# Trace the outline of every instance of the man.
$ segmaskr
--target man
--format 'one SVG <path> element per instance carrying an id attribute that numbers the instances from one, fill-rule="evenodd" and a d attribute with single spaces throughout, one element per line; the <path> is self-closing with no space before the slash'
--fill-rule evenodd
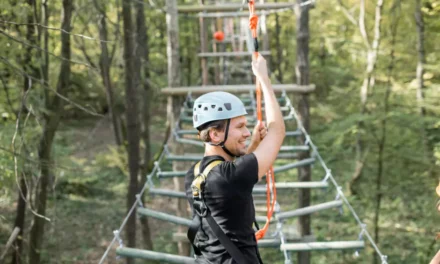
<path id="1" fill-rule="evenodd" d="M 223 92 L 214 92 L 200 96 L 194 103 L 193 121 L 194 127 L 198 129 L 200 139 L 205 142 L 205 150 L 204 157 L 198 165 L 193 165 L 188 172 L 185 179 L 186 194 L 194 214 L 193 224 L 188 232 L 188 236 L 193 245 L 196 256 L 196 263 L 229 264 L 251 264 L 262 263 L 258 251 L 253 224 L 255 220 L 255 212 L 252 195 L 253 186 L 264 176 L 275 160 L 285 137 L 285 127 L 282 114 L 268 78 L 266 62 L 260 54 L 252 63 L 252 69 L 261 85 L 264 98 L 267 128 L 260 122 L 255 126 L 250 144 L 246 147 L 246 141 L 251 135 L 246 125 L 246 111 L 242 102 L 234 95 Z M 198 177 L 200 172 L 204 172 L 209 165 L 218 160 L 222 161 L 208 171 L 206 177 Z M 203 179 L 203 183 L 198 185 L 194 175 L 198 179 Z"/>

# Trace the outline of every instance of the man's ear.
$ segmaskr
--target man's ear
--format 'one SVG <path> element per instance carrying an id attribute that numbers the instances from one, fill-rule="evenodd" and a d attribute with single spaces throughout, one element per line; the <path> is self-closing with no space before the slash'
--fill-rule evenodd
<path id="1" fill-rule="evenodd" d="M 219 131 L 213 128 L 209 129 L 209 136 L 211 140 L 211 142 L 215 143 L 219 143 L 221 140 Z"/>

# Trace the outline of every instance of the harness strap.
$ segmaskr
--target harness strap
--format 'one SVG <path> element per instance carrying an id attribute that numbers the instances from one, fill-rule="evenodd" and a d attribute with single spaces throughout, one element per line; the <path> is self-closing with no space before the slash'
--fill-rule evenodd
<path id="1" fill-rule="evenodd" d="M 195 255 L 202 255 L 201 251 L 194 243 L 196 235 L 200 228 L 202 223 L 202 217 L 206 219 L 210 227 L 219 240 L 226 250 L 230 255 L 237 263 L 244 264 L 248 263 L 242 252 L 238 248 L 230 239 L 224 232 L 221 228 L 217 223 L 210 213 L 203 200 L 203 187 L 207 177 L 210 171 L 216 166 L 222 163 L 219 159 L 208 164 L 201 174 L 200 171 L 201 162 L 198 162 L 194 168 L 194 172 L 195 178 L 191 186 L 192 187 L 194 203 L 193 206 L 196 213 L 190 226 L 187 233 L 187 236 L 193 247 Z M 203 204 L 205 212 L 198 212 L 195 206 L 196 202 L 199 204 Z"/>

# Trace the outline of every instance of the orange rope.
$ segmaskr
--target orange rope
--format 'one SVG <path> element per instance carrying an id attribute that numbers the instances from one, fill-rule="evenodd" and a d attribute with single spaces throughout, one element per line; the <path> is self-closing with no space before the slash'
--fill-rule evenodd
<path id="1" fill-rule="evenodd" d="M 267 219 L 265 224 L 262 229 L 258 230 L 255 235 L 257 240 L 262 239 L 265 235 L 269 227 L 272 216 L 274 211 L 276 199 L 275 177 L 272 165 L 269 170 L 266 174 L 266 197 L 267 215 Z M 255 13 L 255 0 L 248 0 L 248 4 L 250 13 L 249 22 L 249 26 L 252 33 L 252 37 L 254 38 L 256 47 L 257 50 L 258 45 L 257 38 L 257 33 L 258 17 Z M 260 122 L 262 122 L 262 102 L 261 83 L 256 79 L 256 90 L 257 112 L 257 117 Z M 255 50 L 254 54 L 255 58 L 258 58 L 258 52 L 259 51 Z"/>

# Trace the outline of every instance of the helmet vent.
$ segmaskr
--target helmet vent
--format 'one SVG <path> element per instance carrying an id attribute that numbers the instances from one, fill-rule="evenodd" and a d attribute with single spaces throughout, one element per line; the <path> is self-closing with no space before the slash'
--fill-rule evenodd
<path id="1" fill-rule="evenodd" d="M 204 107 L 204 110 L 207 111 L 208 109 L 208 107 Z"/>
<path id="2" fill-rule="evenodd" d="M 225 103 L 224 105 L 227 110 L 230 111 L 232 107 L 231 108 L 231 103 Z"/>
<path id="3" fill-rule="evenodd" d="M 194 111 L 196 111 L 196 108 L 194 108 Z"/>
<path id="4" fill-rule="evenodd" d="M 220 107 L 219 106 L 218 111 L 223 111 L 223 109 L 224 108 Z"/>
<path id="5" fill-rule="evenodd" d="M 216 105 L 211 105 L 211 109 L 212 107 L 214 110 L 215 106 Z"/>
<path id="6" fill-rule="evenodd" d="M 200 104 L 199 103 L 198 108 L 201 108 L 203 106 Z"/>

